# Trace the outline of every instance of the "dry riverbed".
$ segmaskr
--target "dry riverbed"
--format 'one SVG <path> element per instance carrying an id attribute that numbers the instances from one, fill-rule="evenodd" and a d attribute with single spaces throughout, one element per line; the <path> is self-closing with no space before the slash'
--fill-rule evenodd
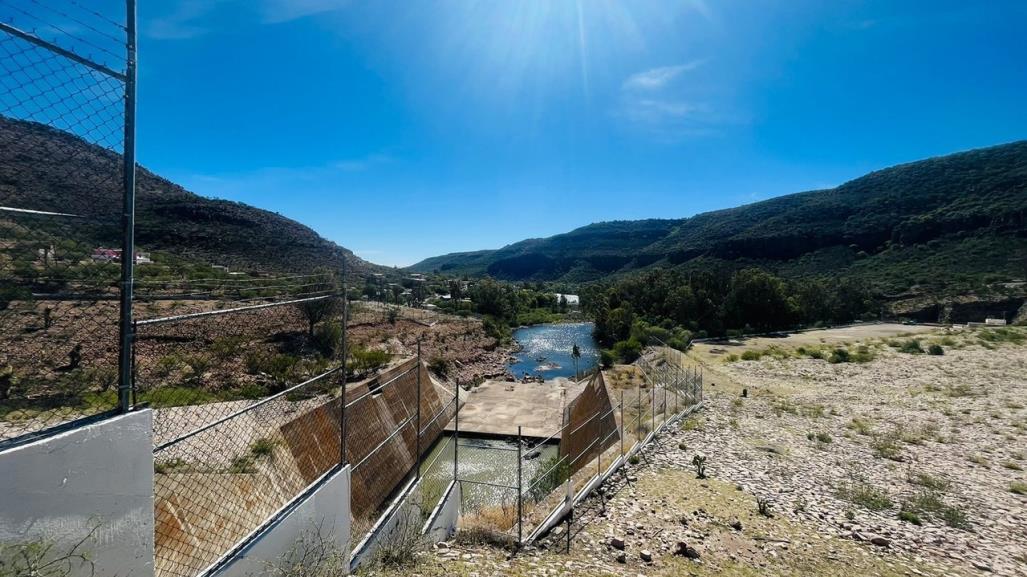
<path id="1" fill-rule="evenodd" d="M 692 355 L 706 366 L 707 409 L 670 433 L 576 513 L 570 554 L 565 553 L 566 528 L 512 559 L 503 550 L 459 540 L 422 555 L 418 566 L 401 570 L 401 574 L 486 576 L 508 575 L 1027 575 L 1027 360 L 1027 331 L 1007 328 L 1002 332 L 936 330 L 925 334 L 820 342 L 808 334 L 800 344 L 775 343 L 772 350 L 755 348 L 760 360 L 725 362 L 726 354 L 700 349 Z M 696 453 L 706 454 L 708 479 L 698 480 L 690 461 Z M 863 362 L 830 362 L 826 360 L 840 347 Z M 942 346 L 942 354 L 926 354 L 931 344 Z M 769 518 L 758 511 L 757 501 L 765 503 Z M 916 339 L 923 354 L 907 342 Z"/>

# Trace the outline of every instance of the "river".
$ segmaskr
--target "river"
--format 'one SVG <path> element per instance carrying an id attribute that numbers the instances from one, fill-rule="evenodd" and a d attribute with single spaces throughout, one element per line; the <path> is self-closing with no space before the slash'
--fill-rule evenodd
<path id="1" fill-rule="evenodd" d="M 518 359 L 510 365 L 510 372 L 519 380 L 525 373 L 549 379 L 560 377 L 572 378 L 575 374 L 575 364 L 571 353 L 574 343 L 578 345 L 582 356 L 578 360 L 578 371 L 582 373 L 597 366 L 598 351 L 592 335 L 593 323 L 558 323 L 534 325 L 517 329 L 512 334 L 521 349 L 513 355 Z"/>

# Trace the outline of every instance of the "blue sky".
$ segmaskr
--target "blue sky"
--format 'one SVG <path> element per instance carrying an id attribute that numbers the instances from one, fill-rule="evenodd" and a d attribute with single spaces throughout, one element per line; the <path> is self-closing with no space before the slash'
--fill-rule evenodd
<path id="1" fill-rule="evenodd" d="M 904 161 L 1027 138 L 1027 41 L 1023 35 L 1027 2 L 716 0 L 519 0 L 515 1 L 141 0 L 139 158 L 146 166 L 200 194 L 247 202 L 295 218 L 374 263 L 403 265 L 446 252 L 497 247 L 526 238 L 548 236 L 596 221 L 654 217 L 675 218 L 803 190 L 832 186 L 872 170 Z"/>

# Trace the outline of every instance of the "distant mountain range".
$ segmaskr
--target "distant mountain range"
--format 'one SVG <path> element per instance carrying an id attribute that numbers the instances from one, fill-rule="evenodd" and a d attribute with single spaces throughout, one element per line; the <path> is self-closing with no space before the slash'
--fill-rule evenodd
<path id="1" fill-rule="evenodd" d="M 354 271 L 389 270 L 366 262 L 347 250 L 323 238 L 310 228 L 278 214 L 236 202 L 206 198 L 192 193 L 140 166 L 137 172 L 136 241 L 140 251 L 161 251 L 178 259 L 205 265 L 214 264 L 240 269 L 279 272 L 309 271 L 317 267 L 339 268 L 344 258 Z M 68 133 L 37 123 L 0 117 L 0 207 L 75 214 L 85 219 L 36 218 L 32 223 L 57 237 L 88 242 L 100 246 L 120 246 L 117 225 L 121 209 L 121 156 Z"/>
<path id="2" fill-rule="evenodd" d="M 786 277 L 849 276 L 867 279 L 883 291 L 900 291 L 915 285 L 945 285 L 987 277 L 994 281 L 1024 277 L 1027 266 L 1027 140 L 905 164 L 874 172 L 831 189 L 804 192 L 682 219 L 601 222 L 548 238 L 524 240 L 499 249 L 457 253 L 430 258 L 408 268 L 412 271 L 491 277 L 514 281 L 589 281 L 652 267 L 678 267 L 684 269 L 737 268 L 760 265 Z"/>

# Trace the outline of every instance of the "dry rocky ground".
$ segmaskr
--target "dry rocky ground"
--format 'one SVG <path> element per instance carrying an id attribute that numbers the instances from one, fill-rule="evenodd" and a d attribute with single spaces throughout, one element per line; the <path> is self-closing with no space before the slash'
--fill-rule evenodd
<path id="1" fill-rule="evenodd" d="M 724 362 L 725 355 L 696 350 L 692 357 L 706 365 L 707 407 L 647 450 L 641 462 L 624 470 L 576 512 L 570 553 L 566 553 L 566 525 L 517 556 L 461 537 L 422 555 L 417 565 L 396 570 L 405 575 L 781 575 L 1027 575 L 1027 385 L 1027 332 L 1010 330 L 998 339 L 974 330 L 917 335 L 923 346 L 942 344 L 944 355 L 900 353 L 901 342 L 878 339 L 840 345 L 862 353 L 863 362 L 835 363 L 798 354 L 784 343 L 759 360 Z M 690 461 L 697 452 L 707 455 L 707 479 L 698 480 Z M 770 517 L 760 514 L 757 503 L 766 503 Z"/>
<path id="2" fill-rule="evenodd" d="M 477 378 L 488 378 L 504 376 L 508 373 L 508 361 L 513 351 L 511 347 L 501 346 L 496 339 L 486 335 L 481 320 L 440 314 L 434 316 L 430 325 L 401 315 L 393 324 L 378 318 L 369 323 L 356 318 L 349 329 L 350 338 L 353 343 L 369 347 L 383 347 L 396 356 L 403 357 L 417 353 L 417 341 L 421 341 L 421 357 L 427 362 L 437 359 L 446 361 L 448 368 L 448 379 L 463 382 L 473 381 Z"/>

